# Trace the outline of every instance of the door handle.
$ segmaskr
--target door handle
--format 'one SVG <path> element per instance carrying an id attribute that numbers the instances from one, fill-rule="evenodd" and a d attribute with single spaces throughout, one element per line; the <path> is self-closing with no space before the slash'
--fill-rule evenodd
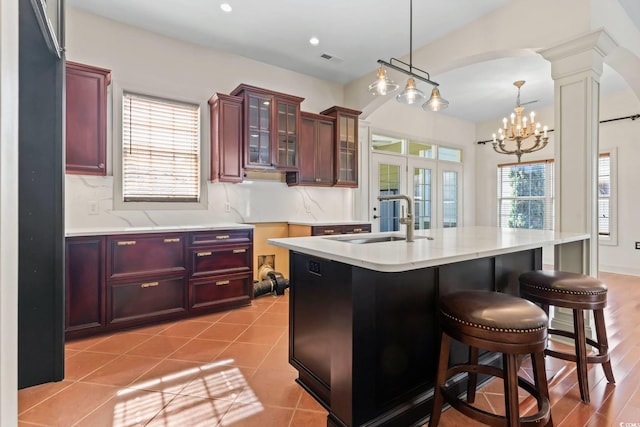
<path id="1" fill-rule="evenodd" d="M 381 216 L 376 215 L 373 215 L 373 219 L 377 219 Z"/>

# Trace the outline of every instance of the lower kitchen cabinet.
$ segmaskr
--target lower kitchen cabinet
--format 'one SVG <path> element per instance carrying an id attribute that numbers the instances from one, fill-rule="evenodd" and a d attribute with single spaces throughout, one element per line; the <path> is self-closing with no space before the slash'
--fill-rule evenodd
<path id="1" fill-rule="evenodd" d="M 289 237 L 319 236 L 326 235 L 346 234 L 369 233 L 371 232 L 371 224 L 367 223 L 360 223 L 358 224 L 344 224 L 322 225 L 311 225 L 289 224 Z"/>
<path id="2" fill-rule="evenodd" d="M 105 240 L 104 236 L 66 238 L 66 272 L 65 303 L 66 307 L 65 326 L 67 333 L 80 332 L 86 332 L 104 327 L 105 323 L 105 273 L 104 268 Z"/>
<path id="3" fill-rule="evenodd" d="M 65 334 L 68 339 L 171 319 L 181 318 L 250 304 L 253 294 L 253 229 L 212 230 L 184 233 L 155 233 L 103 236 L 70 237 L 66 238 L 66 313 Z"/>
<path id="4" fill-rule="evenodd" d="M 190 301 L 190 310 L 201 310 L 215 307 L 219 309 L 241 305 L 245 305 L 250 303 L 250 296 L 252 292 L 253 283 L 251 273 L 230 276 L 214 276 L 203 279 L 199 279 L 191 280 L 189 285 Z"/>

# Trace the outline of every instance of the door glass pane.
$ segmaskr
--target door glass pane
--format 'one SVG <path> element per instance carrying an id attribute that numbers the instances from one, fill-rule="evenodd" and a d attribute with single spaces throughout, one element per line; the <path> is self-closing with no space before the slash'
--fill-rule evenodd
<path id="1" fill-rule="evenodd" d="M 458 191 L 457 172 L 451 171 L 443 171 L 443 227 L 447 228 L 449 227 L 457 227 L 457 217 L 458 199 L 457 201 Z"/>
<path id="2" fill-rule="evenodd" d="M 413 168 L 414 200 L 414 228 L 417 230 L 426 229 L 430 229 L 432 220 L 431 207 L 431 170 L 426 168 Z"/>
<path id="3" fill-rule="evenodd" d="M 379 195 L 390 195 L 399 194 L 400 176 L 400 168 L 398 165 L 384 164 L 379 164 Z M 392 200 L 390 201 L 379 201 L 379 207 L 380 231 L 399 231 L 400 200 Z"/>
<path id="4" fill-rule="evenodd" d="M 409 155 L 421 157 L 426 158 L 435 158 L 435 148 L 433 145 L 420 142 L 413 141 L 409 141 Z"/>
<path id="5" fill-rule="evenodd" d="M 455 162 L 462 162 L 462 150 L 458 149 L 443 147 L 438 147 L 438 156 L 439 160 L 443 160 Z"/>

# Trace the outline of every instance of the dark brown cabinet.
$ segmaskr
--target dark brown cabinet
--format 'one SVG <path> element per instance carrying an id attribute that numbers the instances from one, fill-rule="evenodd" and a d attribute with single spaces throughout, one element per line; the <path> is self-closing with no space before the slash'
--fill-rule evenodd
<path id="1" fill-rule="evenodd" d="M 230 95 L 243 97 L 244 112 L 243 123 L 244 169 L 263 169 L 298 170 L 298 132 L 300 117 L 300 103 L 305 99 L 248 85 L 240 84 Z"/>
<path id="2" fill-rule="evenodd" d="M 107 124 L 107 87 L 110 83 L 111 77 L 111 70 L 66 61 L 66 172 L 74 174 L 101 175 L 106 175 L 106 146 Z"/>
<path id="3" fill-rule="evenodd" d="M 189 309 L 195 312 L 214 307 L 221 308 L 249 304 L 253 294 L 252 278 L 253 264 L 253 233 L 251 229 L 197 232 L 190 233 L 190 246 L 188 250 L 190 262 L 189 267 Z"/>
<path id="4" fill-rule="evenodd" d="M 319 113 L 336 118 L 335 132 L 334 173 L 334 186 L 343 187 L 358 187 L 358 118 L 361 112 L 359 111 L 337 106 L 335 106 Z"/>
<path id="5" fill-rule="evenodd" d="M 288 230 L 289 232 L 289 237 L 318 236 L 329 235 L 349 234 L 366 233 L 371 232 L 371 224 L 367 223 L 359 223 L 357 224 L 343 224 L 321 225 L 311 225 L 289 224 Z"/>
<path id="6" fill-rule="evenodd" d="M 66 238 L 66 255 L 67 259 L 65 277 L 66 275 L 65 300 L 66 309 L 65 324 L 67 334 L 80 331 L 88 331 L 101 328 L 105 325 L 105 279 L 104 268 L 105 238 L 100 236 L 92 236 L 88 237 Z"/>
<path id="7" fill-rule="evenodd" d="M 334 142 L 335 122 L 334 118 L 306 112 L 301 112 L 299 139 L 299 155 L 300 161 L 299 172 L 287 172 L 286 180 L 289 185 L 307 185 L 332 186 L 334 178 Z"/>
<path id="8" fill-rule="evenodd" d="M 134 326 L 250 304 L 253 293 L 253 228 L 238 228 L 234 229 L 200 231 L 187 233 L 152 233 L 104 236 L 71 237 L 66 239 L 66 338 L 72 338 Z"/>
<path id="9" fill-rule="evenodd" d="M 231 182 L 242 182 L 243 178 L 242 156 L 243 130 L 243 98 L 217 93 L 209 100 L 210 108 L 211 132 L 211 150 L 210 181 Z"/>

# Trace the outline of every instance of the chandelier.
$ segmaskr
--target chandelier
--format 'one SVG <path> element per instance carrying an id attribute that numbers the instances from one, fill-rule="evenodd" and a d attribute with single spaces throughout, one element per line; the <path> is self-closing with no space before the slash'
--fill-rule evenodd
<path id="1" fill-rule="evenodd" d="M 410 0 L 410 36 L 409 63 L 404 62 L 395 58 L 390 58 L 389 62 L 379 59 L 377 62 L 380 66 L 377 72 L 377 77 L 375 81 L 368 86 L 369 92 L 374 95 L 387 95 L 397 90 L 400 86 L 388 77 L 386 67 L 398 71 L 409 76 L 407 80 L 405 88 L 400 94 L 396 95 L 396 100 L 401 103 L 409 105 L 418 105 L 425 101 L 426 97 L 424 93 L 416 87 L 416 80 L 424 82 L 433 86 L 429 100 L 422 105 L 423 110 L 439 111 L 448 107 L 449 102 L 441 97 L 438 88 L 439 84 L 431 80 L 429 73 L 419 68 L 413 66 L 412 61 L 412 0 Z"/>
<path id="2" fill-rule="evenodd" d="M 537 151 L 545 147 L 548 143 L 547 126 L 541 128 L 541 124 L 535 121 L 535 114 L 532 110 L 530 114 L 530 121 L 523 113 L 524 109 L 520 103 L 520 90 L 526 81 L 521 80 L 513 83 L 518 89 L 517 99 L 515 113 L 511 113 L 509 125 L 507 118 L 503 118 L 503 127 L 498 129 L 498 134 L 493 133 L 493 147 L 496 152 L 509 155 L 516 154 L 519 163 L 523 154 Z M 532 136 L 531 145 L 523 146 L 523 143 L 529 144 L 526 140 Z"/>

